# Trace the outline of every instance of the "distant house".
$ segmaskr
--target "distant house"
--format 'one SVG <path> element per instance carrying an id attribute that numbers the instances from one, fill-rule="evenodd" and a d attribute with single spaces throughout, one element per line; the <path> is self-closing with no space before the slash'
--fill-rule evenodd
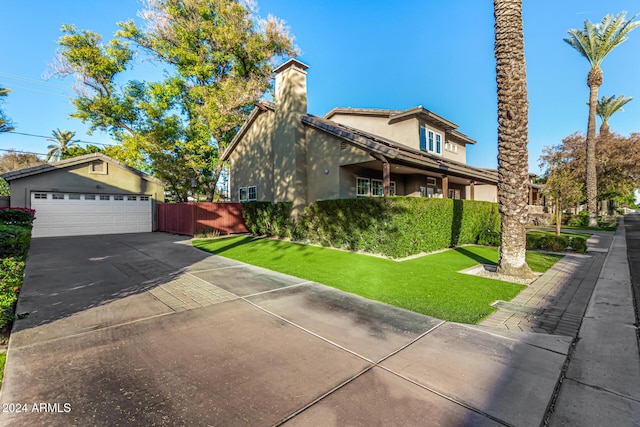
<path id="1" fill-rule="evenodd" d="M 156 229 L 156 202 L 164 202 L 164 186 L 159 180 L 100 153 L 93 153 L 52 163 L 48 163 L 0 175 L 10 184 L 10 205 L 14 207 L 27 207 L 37 210 L 32 233 L 32 237 L 43 237 L 148 232 Z"/>
<path id="2" fill-rule="evenodd" d="M 293 201 L 295 213 L 300 213 L 305 206 L 318 200 L 344 198 L 392 196 L 396 195 L 496 201 L 498 175 L 496 170 L 478 168 L 467 165 L 467 146 L 477 142 L 458 130 L 458 125 L 420 106 L 404 110 L 389 110 L 358 108 L 335 108 L 322 118 L 307 114 L 306 65 L 294 58 L 275 69 L 276 79 L 275 103 L 259 102 L 221 158 L 230 162 L 230 187 L 232 201 Z"/>

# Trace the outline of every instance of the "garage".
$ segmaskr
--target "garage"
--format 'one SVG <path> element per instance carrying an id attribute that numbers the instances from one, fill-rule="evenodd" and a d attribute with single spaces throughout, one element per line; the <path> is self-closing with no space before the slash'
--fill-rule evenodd
<path id="1" fill-rule="evenodd" d="M 32 234 L 33 238 L 149 232 L 157 230 L 157 202 L 164 202 L 164 186 L 159 180 L 100 153 L 94 153 L 7 173 L 1 176 L 10 184 L 10 204 L 14 207 L 25 207 L 35 209 L 36 213 Z"/>
<path id="2" fill-rule="evenodd" d="M 36 210 L 36 218 L 33 226 L 32 237 L 46 237 L 149 232 L 152 232 L 152 206 L 151 197 L 147 195 L 86 194 L 72 193 L 38 192 L 31 192 L 31 207 Z"/>

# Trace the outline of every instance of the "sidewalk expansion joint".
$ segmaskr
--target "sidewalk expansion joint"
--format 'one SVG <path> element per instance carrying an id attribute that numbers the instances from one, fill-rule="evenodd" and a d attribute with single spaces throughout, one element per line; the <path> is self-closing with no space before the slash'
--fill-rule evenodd
<path id="1" fill-rule="evenodd" d="M 491 306 L 504 310 L 512 312 L 519 312 L 532 315 L 538 316 L 544 313 L 544 309 L 542 309 L 516 304 L 499 300 L 492 303 Z"/>
<path id="2" fill-rule="evenodd" d="M 572 378 L 567 376 L 566 379 L 575 382 L 575 383 L 592 389 L 610 394 L 632 401 L 640 403 L 640 396 L 636 398 L 626 395 L 620 393 L 600 386 L 586 383 Z"/>

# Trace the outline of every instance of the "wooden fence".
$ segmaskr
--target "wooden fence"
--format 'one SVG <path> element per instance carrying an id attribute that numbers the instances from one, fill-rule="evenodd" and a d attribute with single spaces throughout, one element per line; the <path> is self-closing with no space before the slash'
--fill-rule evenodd
<path id="1" fill-rule="evenodd" d="M 192 236 L 199 232 L 217 230 L 220 234 L 243 233 L 248 232 L 242 215 L 242 203 L 189 202 L 187 203 L 165 204 L 158 204 L 158 231 L 161 231 Z"/>

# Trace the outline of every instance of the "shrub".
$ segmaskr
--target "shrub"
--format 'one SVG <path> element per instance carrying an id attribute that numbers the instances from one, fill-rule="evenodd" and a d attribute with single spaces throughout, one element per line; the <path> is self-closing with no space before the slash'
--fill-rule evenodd
<path id="1" fill-rule="evenodd" d="M 35 218 L 35 210 L 27 208 L 20 208 L 10 207 L 8 208 L 0 208 L 0 224 L 11 225 L 16 225 L 20 226 L 31 227 Z"/>
<path id="2" fill-rule="evenodd" d="M 495 234 L 499 234 L 499 217 L 496 203 L 446 199 L 435 199 L 408 197 L 392 197 L 388 198 L 344 199 L 320 201 L 308 206 L 305 213 L 308 224 L 308 240 L 326 246 L 330 246 L 381 254 L 393 257 L 403 257 L 422 252 L 428 252 L 467 243 L 476 243 L 481 239 L 495 241 Z"/>
<path id="3" fill-rule="evenodd" d="M 14 258 L 3 258 L 0 262 L 0 329 L 3 328 L 14 319 L 13 306 L 17 299 L 18 291 L 22 285 L 25 263 Z"/>
<path id="4" fill-rule="evenodd" d="M 4 225 L 0 224 L 0 258 L 15 257 L 23 259 L 26 258 L 29 249 L 31 238 L 31 228 L 22 226 L 12 225 Z"/>
<path id="5" fill-rule="evenodd" d="M 255 235 L 276 236 L 280 238 L 286 238 L 299 239 L 305 235 L 304 229 L 304 221 L 295 221 L 291 218 L 292 202 L 280 202 L 276 203 L 266 202 L 250 202 L 242 204 L 242 212 L 248 231 Z"/>
<path id="6" fill-rule="evenodd" d="M 571 237 L 569 240 L 569 244 L 573 249 L 575 251 L 579 253 L 585 253 L 587 250 L 587 241 L 588 240 L 583 237 L 575 236 L 577 237 Z"/>

